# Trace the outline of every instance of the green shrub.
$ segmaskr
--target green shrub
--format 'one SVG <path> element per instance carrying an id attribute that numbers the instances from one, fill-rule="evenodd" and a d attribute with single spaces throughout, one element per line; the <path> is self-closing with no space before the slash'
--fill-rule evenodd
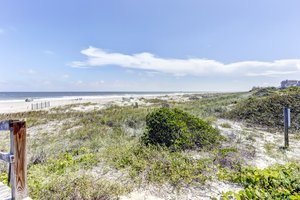
<path id="1" fill-rule="evenodd" d="M 146 130 L 141 140 L 146 144 L 160 145 L 168 147 L 172 149 L 189 149 L 197 147 L 203 148 L 204 147 L 210 147 L 218 142 L 221 138 L 218 130 L 212 127 L 209 123 L 205 121 L 195 117 L 183 111 L 178 109 L 161 108 L 154 111 L 146 116 Z"/>
<path id="2" fill-rule="evenodd" d="M 253 95 L 256 96 L 260 97 L 265 96 L 269 96 L 269 95 L 274 93 L 278 90 L 277 89 L 276 87 L 267 87 L 263 88 L 260 88 L 253 90 L 250 91 L 253 92 Z"/>
<path id="3" fill-rule="evenodd" d="M 206 118 L 214 117 L 212 118 L 218 117 L 229 110 L 230 110 L 231 106 L 231 105 L 235 104 L 249 95 L 249 93 L 224 93 L 220 94 L 216 93 L 217 94 L 204 94 L 200 96 L 203 97 L 196 101 L 177 102 L 171 107 L 174 108 L 178 108 L 183 110 L 203 119 L 208 119 Z"/>
<path id="4" fill-rule="evenodd" d="M 280 200 L 287 199 L 300 199 L 300 166 L 293 164 L 289 164 L 285 165 L 275 165 L 271 167 L 264 169 L 251 168 L 249 167 L 245 168 L 241 168 L 238 172 L 231 173 L 227 173 L 222 172 L 220 177 L 233 182 L 242 184 L 244 186 L 244 190 L 239 191 L 238 193 L 228 192 L 223 194 L 225 199 L 232 199 L 231 197 L 233 196 L 237 199 L 282 199 Z"/>
<path id="5" fill-rule="evenodd" d="M 226 116 L 233 119 L 237 119 L 242 120 L 249 123 L 263 126 L 267 126 L 273 128 L 278 129 L 283 127 L 283 108 L 287 106 L 291 109 L 292 126 L 291 128 L 295 130 L 299 128 L 297 123 L 300 119 L 300 90 L 292 88 L 288 88 L 288 89 L 277 92 L 268 96 L 262 97 L 251 97 L 238 103 L 233 109 L 226 114 Z"/>

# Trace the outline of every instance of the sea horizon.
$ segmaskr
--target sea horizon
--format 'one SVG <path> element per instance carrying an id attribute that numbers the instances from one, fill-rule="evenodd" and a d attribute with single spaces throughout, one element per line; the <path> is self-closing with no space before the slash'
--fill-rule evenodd
<path id="1" fill-rule="evenodd" d="M 84 97 L 89 98 L 95 97 L 96 98 L 122 97 L 125 96 L 137 96 L 141 95 L 145 96 L 150 95 L 150 96 L 155 95 L 179 94 L 196 93 L 203 93 L 201 92 L 179 91 L 100 91 L 102 92 L 96 91 L 67 91 L 49 92 L 45 91 L 43 92 L 0 92 L 0 101 L 22 101 L 28 98 L 30 98 L 34 100 L 57 99 L 68 99 Z"/>

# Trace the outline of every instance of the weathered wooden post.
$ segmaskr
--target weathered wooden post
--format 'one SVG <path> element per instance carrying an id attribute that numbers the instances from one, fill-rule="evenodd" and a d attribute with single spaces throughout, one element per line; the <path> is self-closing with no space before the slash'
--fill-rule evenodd
<path id="1" fill-rule="evenodd" d="M 290 109 L 286 107 L 284 109 L 284 142 L 285 148 L 289 147 L 289 143 L 288 130 L 291 125 Z"/>
<path id="2" fill-rule="evenodd" d="M 26 150 L 26 122 L 22 121 L 14 121 L 16 122 L 12 122 L 13 134 L 14 151 L 15 161 L 15 177 L 13 177 L 15 182 L 15 190 L 16 199 L 22 199 L 27 197 L 27 171 Z"/>
<path id="3" fill-rule="evenodd" d="M 23 198 L 28 198 L 27 189 L 27 174 L 26 151 L 26 122 L 22 121 L 11 120 L 7 121 L 0 121 L 0 130 L 10 130 L 10 153 L 4 153 L 0 152 L 0 160 L 3 160 L 9 163 L 9 180 L 11 187 L 11 199 L 16 200 L 25 199 Z"/>

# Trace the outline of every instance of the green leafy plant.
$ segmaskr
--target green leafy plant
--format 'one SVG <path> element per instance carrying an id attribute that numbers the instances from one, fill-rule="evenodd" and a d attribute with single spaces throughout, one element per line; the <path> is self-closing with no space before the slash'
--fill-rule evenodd
<path id="1" fill-rule="evenodd" d="M 300 121 L 300 88 L 288 88 L 284 90 L 279 90 L 268 95 L 260 97 L 252 96 L 246 99 L 239 102 L 231 111 L 227 112 L 224 116 L 234 119 L 242 120 L 250 124 L 254 124 L 273 128 L 278 129 L 283 127 L 283 108 L 288 106 L 291 110 L 291 116 L 294 122 Z M 295 130 L 298 129 L 297 123 L 292 123 L 291 128 Z"/>
<path id="2" fill-rule="evenodd" d="M 217 144 L 220 140 L 222 138 L 218 130 L 214 128 L 207 122 L 193 116 L 188 113 L 178 109 L 161 108 L 154 111 L 147 115 L 146 120 L 146 130 L 142 138 L 143 143 L 148 144 L 165 146 L 175 150 L 182 149 L 189 149 L 197 147 L 203 148 L 204 147 L 210 147 Z"/>
<path id="3" fill-rule="evenodd" d="M 8 184 L 8 174 L 4 172 L 2 173 L 0 173 L 0 182 L 5 183 L 3 184 Z"/>
<path id="4" fill-rule="evenodd" d="M 244 185 L 244 190 L 239 191 L 238 193 L 230 192 L 224 193 L 223 195 L 225 199 L 229 199 L 234 196 L 237 199 L 276 199 L 285 200 L 291 199 L 293 200 L 300 199 L 300 166 L 293 164 L 288 164 L 286 165 L 275 165 L 265 169 L 260 169 L 248 167 L 244 168 L 240 168 L 240 171 L 230 173 L 223 169 L 221 171 L 219 174 L 219 178 L 231 181 L 237 183 Z"/>

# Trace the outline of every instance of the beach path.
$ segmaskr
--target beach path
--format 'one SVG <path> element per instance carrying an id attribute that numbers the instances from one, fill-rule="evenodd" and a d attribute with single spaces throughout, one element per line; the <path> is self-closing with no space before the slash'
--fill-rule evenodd
<path id="1" fill-rule="evenodd" d="M 0 182 L 0 200 L 10 200 L 11 198 L 11 189 L 7 186 L 4 184 Z"/>

